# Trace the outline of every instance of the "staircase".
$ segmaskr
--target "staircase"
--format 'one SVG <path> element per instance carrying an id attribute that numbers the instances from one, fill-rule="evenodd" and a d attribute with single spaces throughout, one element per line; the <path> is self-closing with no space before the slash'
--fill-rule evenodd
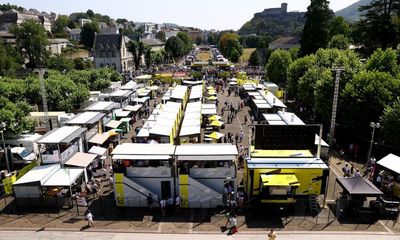
<path id="1" fill-rule="evenodd" d="M 184 182 L 182 177 L 180 180 L 180 191 L 181 197 L 189 201 L 185 207 L 194 208 L 214 208 L 218 206 L 222 205 L 222 193 L 219 193 L 200 182 L 186 175 Z"/>
<path id="2" fill-rule="evenodd" d="M 309 204 L 310 212 L 314 214 L 317 214 L 319 210 L 319 205 L 317 200 L 317 196 L 315 195 L 310 195 L 309 198 Z"/>
<path id="3" fill-rule="evenodd" d="M 118 196 L 119 195 L 123 194 L 124 202 L 124 206 L 127 207 L 146 207 L 147 205 L 147 197 L 151 194 L 153 198 L 155 205 L 159 204 L 158 203 L 158 197 L 157 195 L 146 188 L 142 186 L 128 178 L 124 176 L 123 181 L 122 188 L 119 188 Z M 117 189 L 116 187 L 113 189 Z M 123 191 L 122 193 L 120 192 Z"/>

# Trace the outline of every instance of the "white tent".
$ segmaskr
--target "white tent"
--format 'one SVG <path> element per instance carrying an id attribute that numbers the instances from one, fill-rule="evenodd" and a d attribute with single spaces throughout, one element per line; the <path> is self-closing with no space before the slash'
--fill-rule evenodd
<path id="1" fill-rule="evenodd" d="M 396 155 L 392 154 L 389 154 L 377 162 L 378 165 L 386 169 L 394 172 L 398 174 L 400 174 L 400 157 Z"/>

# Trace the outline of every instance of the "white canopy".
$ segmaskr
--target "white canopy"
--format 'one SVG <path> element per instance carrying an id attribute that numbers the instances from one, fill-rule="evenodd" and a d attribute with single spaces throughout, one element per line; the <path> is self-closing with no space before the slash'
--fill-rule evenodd
<path id="1" fill-rule="evenodd" d="M 80 167 L 86 168 L 97 156 L 98 155 L 87 153 L 77 152 L 76 154 L 72 156 L 69 160 L 65 162 L 65 165 Z"/>
<path id="2" fill-rule="evenodd" d="M 88 141 L 91 143 L 102 145 L 109 137 L 109 135 L 107 134 L 96 134 L 96 135 Z"/>
<path id="3" fill-rule="evenodd" d="M 51 186 L 58 187 L 65 187 L 70 186 L 82 175 L 84 170 L 81 168 L 63 168 L 65 169 L 60 169 L 49 178 L 50 179 L 41 185 L 49 187 Z"/>
<path id="4" fill-rule="evenodd" d="M 142 104 L 138 104 L 133 106 L 132 105 L 128 105 L 123 109 L 126 111 L 136 112 L 137 111 L 143 106 Z"/>
<path id="5" fill-rule="evenodd" d="M 114 128 L 114 129 L 119 127 L 120 126 L 122 122 L 120 121 L 112 120 L 108 123 L 107 123 L 106 127 Z"/>
<path id="6" fill-rule="evenodd" d="M 96 146 L 94 146 L 87 152 L 102 156 L 103 155 L 107 152 L 107 149 L 105 148 L 100 147 Z"/>
<path id="7" fill-rule="evenodd" d="M 389 154 L 377 162 L 377 164 L 385 168 L 398 174 L 400 174 L 400 157 L 396 155 L 392 154 Z"/>
<path id="8" fill-rule="evenodd" d="M 175 155 L 180 156 L 192 156 L 197 155 L 195 156 L 216 155 L 229 155 L 234 156 L 238 154 L 237 147 L 231 144 L 184 144 L 186 145 L 182 145 L 176 146 L 176 148 Z"/>
<path id="9" fill-rule="evenodd" d="M 149 144 L 129 143 L 125 143 L 120 145 L 119 145 L 113 150 L 112 155 L 173 155 L 175 148 L 176 147 L 170 144 Z"/>

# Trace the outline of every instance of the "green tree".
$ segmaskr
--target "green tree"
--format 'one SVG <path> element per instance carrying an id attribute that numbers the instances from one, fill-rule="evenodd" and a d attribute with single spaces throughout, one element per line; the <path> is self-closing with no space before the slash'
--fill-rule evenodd
<path id="1" fill-rule="evenodd" d="M 341 34 L 337 35 L 334 35 L 331 39 L 328 44 L 328 48 L 334 48 L 342 50 L 348 49 L 350 43 L 348 38 Z"/>
<path id="2" fill-rule="evenodd" d="M 93 19 L 95 15 L 95 13 L 90 9 L 88 9 L 86 13 L 87 16 L 91 19 Z"/>
<path id="3" fill-rule="evenodd" d="M 287 71 L 289 66 L 292 62 L 292 60 L 289 52 L 285 50 L 275 50 L 271 55 L 266 66 L 266 76 L 268 80 L 273 82 L 281 86 L 285 86 L 287 82 Z"/>
<path id="4" fill-rule="evenodd" d="M 350 33 L 350 27 L 348 22 L 341 16 L 336 16 L 330 20 L 328 27 L 329 33 L 329 38 L 331 38 L 336 35 L 342 35 L 346 37 L 348 37 Z"/>
<path id="5" fill-rule="evenodd" d="M 67 72 L 73 69 L 74 68 L 74 64 L 73 61 L 65 58 L 64 55 L 56 54 L 52 56 L 51 56 L 48 61 L 48 68 L 51 69 L 57 70 L 61 72 L 67 71 L 65 72 Z"/>
<path id="6" fill-rule="evenodd" d="M 187 32 L 180 31 L 179 33 L 178 31 L 177 37 L 181 39 L 184 44 L 185 48 L 184 46 L 184 54 L 186 54 L 190 52 L 193 46 L 193 42 L 192 39 Z"/>
<path id="7" fill-rule="evenodd" d="M 227 32 L 225 32 L 221 34 L 218 45 L 219 45 L 219 48 L 224 56 L 232 60 L 233 57 L 236 60 L 238 54 L 240 59 L 243 49 L 239 41 L 239 36 L 235 33 Z"/>
<path id="8" fill-rule="evenodd" d="M 238 63 L 241 55 L 237 49 L 235 48 L 234 48 L 230 51 L 230 55 L 229 56 L 231 57 L 229 57 L 232 62 L 234 63 Z"/>
<path id="9" fill-rule="evenodd" d="M 374 71 L 374 70 L 391 74 L 392 76 L 396 76 L 399 72 L 399 66 L 397 62 L 397 54 L 395 50 L 388 48 L 390 49 L 382 50 L 383 49 L 378 49 L 371 55 L 366 64 L 366 69 L 369 71 Z"/>
<path id="10" fill-rule="evenodd" d="M 260 66 L 261 62 L 261 59 L 260 55 L 257 50 L 256 50 L 252 52 L 249 58 L 248 65 L 251 66 Z"/>
<path id="11" fill-rule="evenodd" d="M 385 108 L 383 116 L 382 115 L 383 129 L 385 142 L 390 145 L 392 145 L 400 147 L 400 98 L 397 98 L 393 103 Z"/>
<path id="12" fill-rule="evenodd" d="M 47 96 L 48 107 L 50 111 L 64 111 L 69 112 L 76 109 L 80 108 L 82 103 L 89 98 L 89 89 L 84 85 L 80 83 L 76 83 L 67 75 L 60 74 L 58 71 L 49 71 L 48 77 L 45 81 L 45 85 Z M 26 97 L 31 104 L 37 104 L 38 106 L 42 106 L 42 100 L 38 92 L 40 92 L 39 81 L 37 77 L 26 78 L 26 84 L 27 88 L 26 93 Z"/>
<path id="13" fill-rule="evenodd" d="M 176 37 L 173 36 L 168 39 L 165 46 L 165 50 L 167 54 L 174 58 L 178 58 L 184 55 L 185 51 L 185 45 L 180 38 Z"/>
<path id="14" fill-rule="evenodd" d="M 145 62 L 147 69 L 149 69 L 152 63 L 151 53 L 152 53 L 151 49 L 150 47 L 146 47 L 145 49 L 145 53 L 144 56 Z"/>
<path id="15" fill-rule="evenodd" d="M 29 60 L 26 65 L 29 68 L 33 68 L 42 67 L 46 65 L 46 61 L 49 55 L 49 51 L 46 49 L 49 43 L 47 39 L 47 35 L 44 27 L 40 24 L 32 20 L 27 20 L 11 30 L 16 36 L 16 47 L 25 59 Z"/>
<path id="16" fill-rule="evenodd" d="M 397 96 L 400 96 L 400 81 L 388 73 L 386 73 L 375 71 L 362 71 L 354 76 L 346 85 L 342 93 L 341 99 L 343 99 L 340 106 L 341 110 L 341 117 L 343 125 L 353 130 L 364 137 L 369 136 L 369 123 L 379 121 L 386 107 L 395 100 Z"/>
<path id="17" fill-rule="evenodd" d="M 21 57 L 19 53 L 15 48 L 15 47 L 8 45 L 4 45 L 3 41 L 0 40 L 0 76 L 4 77 L 5 76 L 14 76 L 17 70 L 22 68 L 22 64 L 23 62 Z"/>
<path id="18" fill-rule="evenodd" d="M 65 29 L 69 25 L 70 21 L 69 17 L 66 15 L 59 15 L 55 21 L 52 28 L 52 32 L 55 37 L 64 38 L 66 38 L 68 35 Z"/>
<path id="19" fill-rule="evenodd" d="M 288 69 L 287 76 L 288 83 L 287 85 L 290 97 L 293 98 L 297 98 L 298 88 L 298 82 L 300 78 L 304 76 L 307 71 L 313 67 L 316 66 L 316 59 L 315 55 L 311 55 L 300 58 L 299 58 L 294 61 L 290 64 Z"/>
<path id="20" fill-rule="evenodd" d="M 0 95 L 0 122 L 5 122 L 7 125 L 7 133 L 11 135 L 18 134 L 25 130 L 32 131 L 34 127 L 33 122 L 26 117 L 31 110 L 31 106 L 24 101 L 12 102 L 6 98 Z"/>
<path id="21" fill-rule="evenodd" d="M 302 34 L 300 42 L 301 46 L 300 53 L 303 56 L 316 52 L 320 48 L 325 48 L 327 45 L 329 40 L 329 24 L 334 15 L 333 11 L 329 7 L 329 1 L 325 0 L 311 0 L 311 2 L 307 9 L 305 16 L 306 20 Z"/>
<path id="22" fill-rule="evenodd" d="M 195 41 L 196 45 L 201 45 L 203 42 L 203 38 L 199 36 L 197 37 L 196 37 Z"/>
<path id="23" fill-rule="evenodd" d="M 159 65 L 163 63 L 164 61 L 164 55 L 162 51 L 152 51 L 151 54 L 151 62 L 157 65 Z"/>
<path id="24" fill-rule="evenodd" d="M 163 31 L 159 31 L 158 33 L 157 31 L 156 38 L 164 42 L 166 42 L 165 32 Z"/>
<path id="25" fill-rule="evenodd" d="M 217 45 L 218 42 L 217 35 L 216 33 L 209 33 L 208 38 L 207 36 L 207 41 L 209 45 Z"/>
<path id="26" fill-rule="evenodd" d="M 360 7 L 359 11 L 364 12 L 364 13 L 360 21 L 355 25 L 355 35 L 354 40 L 363 47 L 364 52 L 368 54 L 372 53 L 375 49 L 380 48 L 385 49 L 389 47 L 395 48 L 399 43 L 399 38 L 398 31 L 399 25 L 398 18 L 400 11 L 400 5 L 398 1 L 386 0 L 373 0 L 370 4 Z"/>
<path id="27" fill-rule="evenodd" d="M 92 23 L 88 23 L 84 24 L 81 30 L 81 38 L 80 43 L 84 45 L 86 47 L 84 48 L 90 49 L 93 47 L 95 36 L 99 31 L 99 27 L 97 23 L 93 22 Z"/>
<path id="28" fill-rule="evenodd" d="M 144 53 L 145 49 L 145 45 L 140 41 L 141 42 L 135 41 L 130 41 L 127 46 L 128 51 L 132 53 L 134 65 L 135 65 L 135 69 L 139 69 L 140 67 L 142 56 Z"/>
<path id="29" fill-rule="evenodd" d="M 327 69 L 315 67 L 312 67 L 299 79 L 298 84 L 298 92 L 297 94 L 300 101 L 308 106 L 310 106 L 314 107 L 315 103 L 315 91 L 316 85 L 318 81 L 327 82 L 331 82 L 333 78 L 332 75 L 331 71 Z"/>

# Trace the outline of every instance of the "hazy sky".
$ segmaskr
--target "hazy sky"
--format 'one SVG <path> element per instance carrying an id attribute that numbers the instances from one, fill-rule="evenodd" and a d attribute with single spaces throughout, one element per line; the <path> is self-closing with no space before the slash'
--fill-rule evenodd
<path id="1" fill-rule="evenodd" d="M 18 5 L 28 9 L 35 8 L 41 11 L 54 12 L 62 14 L 68 14 L 74 12 L 86 11 L 88 9 L 107 15 L 113 18 L 125 18 L 136 22 L 175 23 L 184 26 L 188 26 L 197 27 L 203 29 L 215 29 L 219 30 L 228 29 L 232 29 L 236 30 L 252 18 L 254 13 L 263 11 L 264 8 L 280 7 L 281 2 L 287 2 L 289 11 L 305 11 L 311 0 L 206 0 L 8 0 L 0 2 L 7 2 Z M 331 0 L 330 8 L 335 11 L 339 10 L 357 1 L 358 0 Z"/>

